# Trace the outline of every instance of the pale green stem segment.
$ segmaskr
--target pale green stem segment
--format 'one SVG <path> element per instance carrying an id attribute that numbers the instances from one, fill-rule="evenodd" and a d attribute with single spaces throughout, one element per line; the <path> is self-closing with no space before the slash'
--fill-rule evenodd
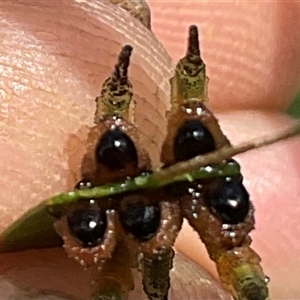
<path id="1" fill-rule="evenodd" d="M 112 183 L 99 187 L 83 190 L 75 190 L 70 192 L 58 194 L 46 201 L 46 205 L 50 208 L 67 205 L 75 202 L 79 200 L 111 196 L 122 193 L 144 189 L 153 189 L 160 188 L 169 184 L 182 181 L 193 181 L 197 179 L 205 179 L 223 176 L 234 176 L 240 172 L 239 165 L 233 162 L 222 164 L 223 161 L 241 153 L 254 149 L 260 148 L 294 136 L 300 134 L 300 125 L 298 122 L 296 125 L 282 132 L 275 136 L 241 144 L 237 146 L 227 146 L 206 155 L 201 155 L 184 162 L 181 162 L 167 168 L 159 170 L 150 175 L 139 176 L 121 183 Z"/>
<path id="2" fill-rule="evenodd" d="M 174 175 L 168 176 L 168 169 L 157 171 L 150 175 L 148 174 L 139 176 L 120 183 L 112 183 L 102 186 L 89 189 L 76 190 L 65 193 L 62 193 L 55 196 L 48 200 L 46 205 L 51 208 L 58 206 L 64 206 L 79 200 L 111 196 L 122 193 L 145 189 L 157 189 L 172 183 L 183 181 L 193 181 L 197 179 L 206 179 L 223 176 L 232 176 L 236 175 L 240 172 L 240 168 L 238 164 L 234 162 L 229 162 L 231 163 L 212 167 L 210 166 L 202 167 L 198 170 L 183 174 L 172 176 Z"/>
<path id="3" fill-rule="evenodd" d="M 224 160 L 229 159 L 235 155 L 254 149 L 262 147 L 299 134 L 300 132 L 300 124 L 298 123 L 293 127 L 271 138 L 263 138 L 253 142 L 248 142 L 234 147 L 228 146 L 209 154 L 203 156 L 199 156 L 192 159 L 155 172 L 150 175 L 137 177 L 121 183 L 114 183 L 86 190 L 78 190 L 60 194 L 40 203 L 40 204 L 27 212 L 18 220 L 6 229 L 0 236 L 0 252 L 7 252 L 33 248 L 48 247 L 60 245 L 61 241 L 54 231 L 53 224 L 53 220 L 48 213 L 47 210 L 59 211 L 62 206 L 84 199 L 97 198 L 143 189 L 159 188 L 169 184 L 181 181 L 190 181 L 198 179 L 204 179 L 225 176 L 233 176 L 240 172 L 238 164 L 234 163 L 222 163 Z"/>
<path id="4" fill-rule="evenodd" d="M 204 167 L 196 171 L 177 176 L 166 176 L 169 172 L 165 173 L 167 169 L 159 171 L 147 176 L 140 176 L 121 183 L 115 183 L 91 189 L 83 190 L 78 190 L 60 194 L 40 203 L 39 205 L 27 211 L 24 215 L 5 230 L 0 236 L 0 252 L 8 252 L 17 251 L 34 248 L 47 248 L 61 245 L 62 242 L 54 230 L 53 223 L 53 218 L 49 215 L 49 211 L 55 214 L 57 212 L 59 213 L 62 207 L 69 204 L 80 200 L 110 196 L 124 192 L 133 191 L 148 188 L 157 188 L 177 181 L 190 180 L 223 176 L 232 176 L 239 173 L 239 165 L 235 163 L 231 163 L 216 167 Z"/>

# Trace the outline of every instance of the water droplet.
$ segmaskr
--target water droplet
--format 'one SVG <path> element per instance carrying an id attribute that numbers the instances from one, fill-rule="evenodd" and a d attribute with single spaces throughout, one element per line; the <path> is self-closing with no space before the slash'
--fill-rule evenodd
<path id="1" fill-rule="evenodd" d="M 83 266 L 85 266 L 85 262 L 82 258 L 80 261 L 80 265 Z"/>
<path id="2" fill-rule="evenodd" d="M 270 277 L 269 276 L 265 276 L 265 279 L 264 280 L 267 285 L 270 281 Z"/>
<path id="3" fill-rule="evenodd" d="M 192 194 L 194 191 L 194 189 L 192 188 L 188 188 L 188 192 Z"/>
<path id="4" fill-rule="evenodd" d="M 235 238 L 236 237 L 236 233 L 233 231 L 232 230 L 229 234 L 229 235 L 231 238 Z"/>
<path id="5" fill-rule="evenodd" d="M 204 110 L 200 107 L 196 108 L 196 113 L 199 115 L 201 115 L 203 111 Z M 196 101 L 199 101 L 197 98 Z"/>
<path id="6" fill-rule="evenodd" d="M 207 172 L 212 172 L 213 170 L 214 169 L 210 166 L 206 166 L 205 169 Z"/>
<path id="7" fill-rule="evenodd" d="M 196 213 L 194 213 L 192 214 L 193 218 L 197 219 L 198 218 L 198 214 Z"/>
<path id="8" fill-rule="evenodd" d="M 135 184 L 140 185 L 142 185 L 146 183 L 147 181 L 147 176 L 137 176 L 139 177 L 135 177 L 134 180 Z"/>
<path id="9" fill-rule="evenodd" d="M 110 187 L 109 191 L 111 192 L 109 193 L 114 193 L 115 191 L 115 187 Z"/>
<path id="10" fill-rule="evenodd" d="M 197 189 L 201 190 L 202 188 L 202 184 L 197 184 Z"/>

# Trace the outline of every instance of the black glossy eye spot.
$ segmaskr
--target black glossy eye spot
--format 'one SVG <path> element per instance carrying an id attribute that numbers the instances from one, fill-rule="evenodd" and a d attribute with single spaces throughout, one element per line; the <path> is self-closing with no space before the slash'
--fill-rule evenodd
<path id="1" fill-rule="evenodd" d="M 105 212 L 102 212 L 98 209 L 78 209 L 73 212 L 68 218 L 68 224 L 71 234 L 82 242 L 85 247 L 94 247 L 100 243 L 104 235 L 107 225 L 107 220 Z"/>
<path id="2" fill-rule="evenodd" d="M 215 145 L 214 138 L 208 130 L 200 121 L 196 120 L 188 120 L 182 124 L 178 130 L 174 143 L 174 155 L 176 161 L 182 161 L 190 159 L 198 155 L 208 153 L 215 150 Z"/>
<path id="3" fill-rule="evenodd" d="M 115 170 L 120 170 L 125 168 L 128 163 L 138 163 L 138 156 L 136 148 L 132 140 L 128 135 L 118 128 L 107 131 L 99 141 L 95 151 L 96 158 L 97 162 L 103 164 L 109 168 Z"/>
<path id="4" fill-rule="evenodd" d="M 155 234 L 159 227 L 160 223 L 160 211 L 158 207 L 154 206 L 146 206 L 141 203 L 131 203 L 126 206 L 126 209 L 120 212 L 120 218 L 121 222 L 125 229 L 129 231 L 134 237 L 143 242 L 151 239 Z"/>
<path id="5" fill-rule="evenodd" d="M 236 224 L 244 221 L 249 211 L 249 195 L 242 182 L 235 180 L 229 181 L 224 181 L 217 189 L 213 189 L 205 192 L 205 200 L 212 212 L 222 219 L 223 223 L 232 224 Z"/>

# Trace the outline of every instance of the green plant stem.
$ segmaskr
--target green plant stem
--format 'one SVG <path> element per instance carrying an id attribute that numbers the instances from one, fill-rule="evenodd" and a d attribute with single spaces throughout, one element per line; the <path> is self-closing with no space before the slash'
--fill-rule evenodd
<path id="1" fill-rule="evenodd" d="M 300 125 L 298 122 L 295 126 L 275 136 L 244 143 L 237 146 L 227 146 L 206 155 L 198 156 L 185 162 L 181 162 L 167 168 L 158 170 L 150 175 L 139 176 L 120 183 L 111 183 L 100 187 L 96 187 L 91 189 L 79 190 L 59 194 L 47 200 L 46 205 L 51 208 L 56 206 L 65 205 L 84 199 L 99 198 L 137 190 L 159 188 L 175 182 L 184 181 L 193 181 L 197 179 L 205 179 L 223 176 L 234 176 L 240 172 L 239 165 L 234 162 L 223 164 L 224 160 L 229 159 L 238 154 L 254 149 L 260 148 L 294 136 L 300 134 Z"/>

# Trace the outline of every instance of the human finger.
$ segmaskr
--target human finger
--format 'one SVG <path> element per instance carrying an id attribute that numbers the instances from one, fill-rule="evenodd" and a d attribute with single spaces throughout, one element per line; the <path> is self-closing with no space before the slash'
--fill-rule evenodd
<path id="1" fill-rule="evenodd" d="M 187 28 L 192 24 L 199 25 L 202 56 L 207 66 L 207 73 L 210 79 L 209 84 L 209 106 L 218 110 L 241 109 L 263 109 L 284 111 L 290 104 L 299 88 L 300 78 L 300 31 L 295 29 L 300 26 L 300 7 L 299 2 L 267 1 L 256 1 L 252 2 L 242 1 L 164 1 L 148 0 L 152 13 L 152 27 L 155 34 L 165 47 L 175 62 L 182 57 L 186 50 L 186 44 Z"/>
<path id="2" fill-rule="evenodd" d="M 72 260 L 68 259 L 62 249 L 48 249 L 44 250 L 32 250 L 19 253 L 16 255 L 12 253 L 6 254 L 0 256 L 0 271 L 3 277 L 0 281 L 1 300 L 14 300 L 18 299 L 27 300 L 31 299 L 36 300 L 59 300 L 88 299 L 91 293 L 91 286 L 90 281 L 91 275 L 89 271 L 84 271 L 81 266 Z M 172 300 L 187 299 L 207 299 L 230 300 L 231 298 L 228 293 L 223 290 L 218 282 L 204 270 L 181 254 L 176 254 L 174 261 L 174 267 L 171 272 L 171 286 L 168 299 Z M 135 289 L 129 293 L 129 300 L 146 300 L 147 298 L 144 293 L 139 274 L 135 271 Z"/>

